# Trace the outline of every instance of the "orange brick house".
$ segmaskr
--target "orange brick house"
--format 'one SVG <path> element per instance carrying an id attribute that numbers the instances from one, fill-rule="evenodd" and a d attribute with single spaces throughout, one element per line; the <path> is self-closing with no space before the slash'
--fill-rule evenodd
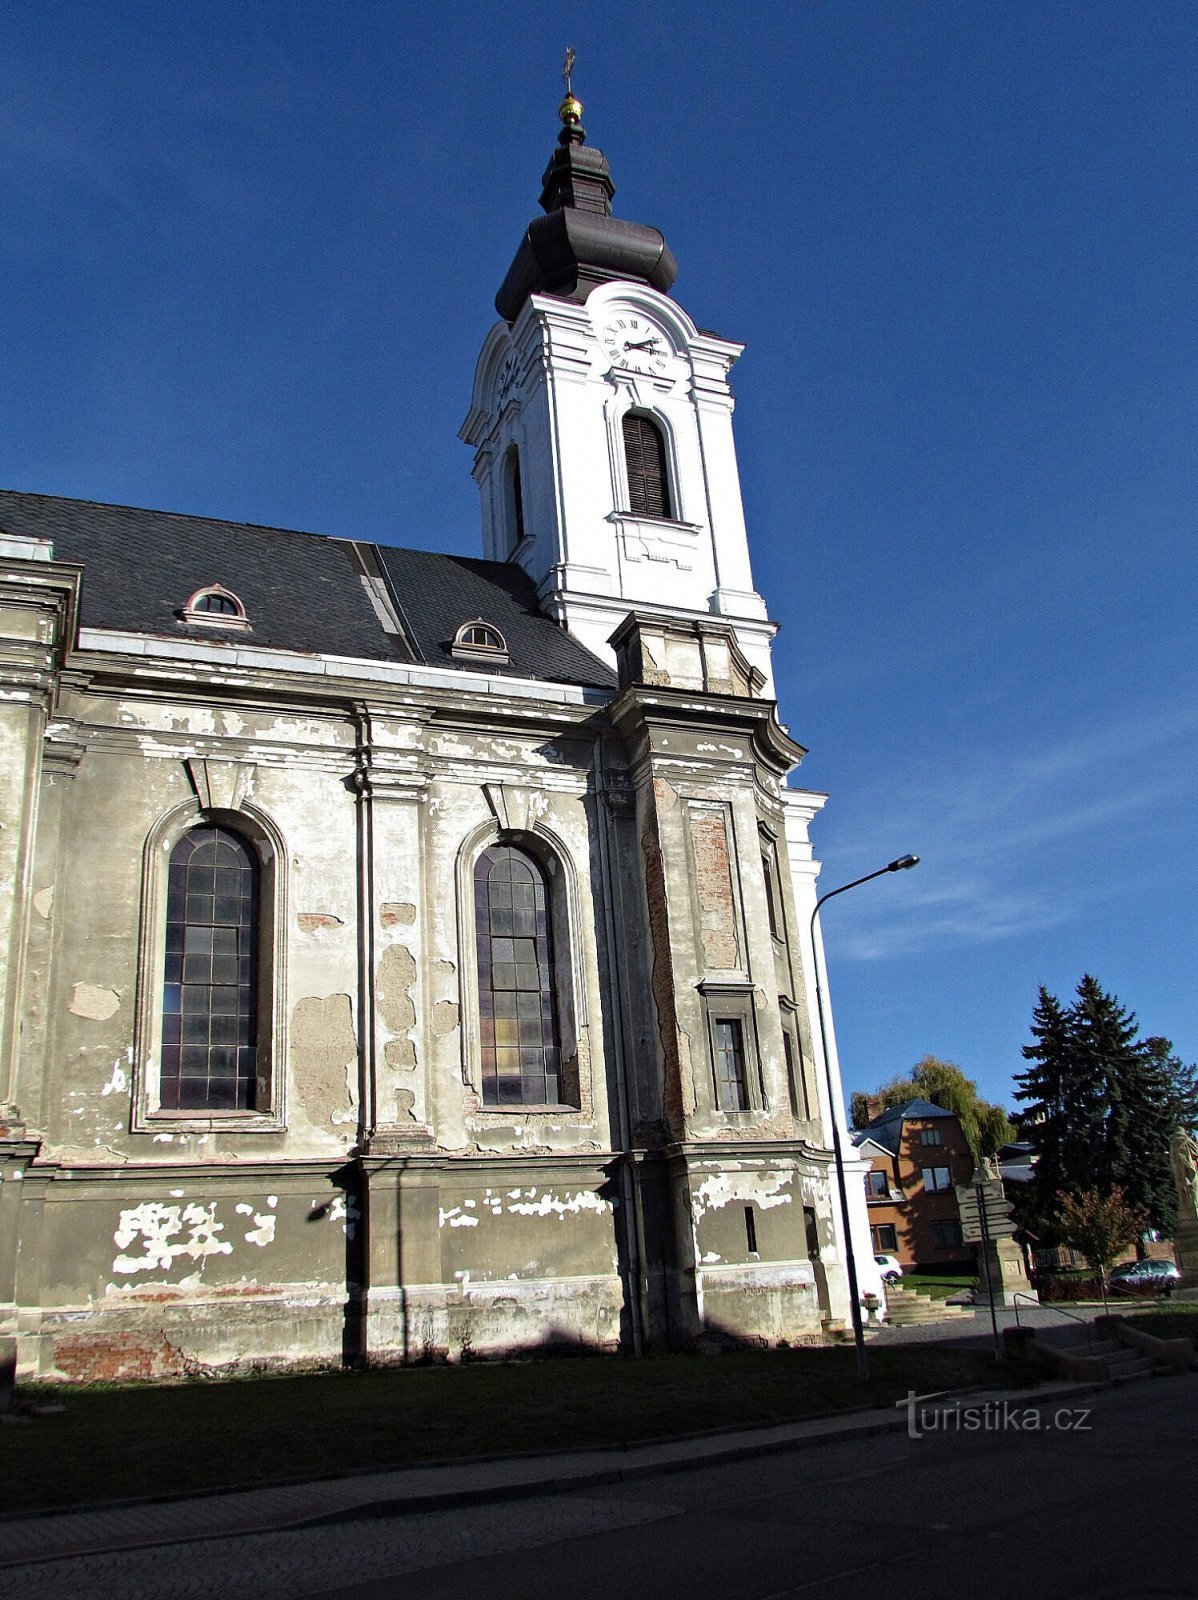
<path id="1" fill-rule="evenodd" d="M 855 1147 L 871 1164 L 864 1178 L 873 1251 L 894 1255 L 904 1268 L 936 1269 L 971 1261 L 971 1248 L 963 1243 L 955 1187 L 973 1177 L 974 1160 L 956 1115 L 924 1099 L 914 1099 L 886 1110 L 853 1138 Z"/>

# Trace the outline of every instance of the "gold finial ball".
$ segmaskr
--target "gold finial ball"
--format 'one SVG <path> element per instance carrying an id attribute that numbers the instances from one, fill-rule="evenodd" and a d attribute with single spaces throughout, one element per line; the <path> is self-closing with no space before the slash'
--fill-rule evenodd
<path id="1" fill-rule="evenodd" d="M 584 109 L 581 102 L 571 94 L 567 94 L 559 108 L 559 116 L 564 125 L 575 125 L 580 123 Z"/>

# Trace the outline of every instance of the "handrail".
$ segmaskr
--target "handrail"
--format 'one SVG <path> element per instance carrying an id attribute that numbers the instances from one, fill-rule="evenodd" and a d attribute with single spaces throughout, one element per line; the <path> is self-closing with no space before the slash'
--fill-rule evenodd
<path id="1" fill-rule="evenodd" d="M 1046 1305 L 1035 1296 L 1022 1291 L 1014 1291 L 1012 1295 L 1016 1327 L 1021 1327 L 1019 1316 L 1019 1300 L 1023 1299 L 1045 1310 L 1051 1311 L 1067 1317 L 1081 1324 L 1085 1330 L 1088 1349 L 1092 1350 L 1093 1340 L 1093 1325 L 1090 1321 L 1051 1302 Z"/>

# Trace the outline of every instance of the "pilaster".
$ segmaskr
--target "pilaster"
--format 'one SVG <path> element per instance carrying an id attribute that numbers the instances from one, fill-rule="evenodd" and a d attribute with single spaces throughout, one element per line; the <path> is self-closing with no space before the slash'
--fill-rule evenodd
<path id="1" fill-rule="evenodd" d="M 5 825 L 0 830 L 0 1113 L 10 1127 L 21 1127 L 21 1113 L 17 1103 L 17 1069 L 31 899 L 31 881 L 42 772 L 43 742 L 56 697 L 57 674 L 74 636 L 80 569 L 46 559 L 44 550 L 27 559 L 0 558 L 0 817 Z"/>

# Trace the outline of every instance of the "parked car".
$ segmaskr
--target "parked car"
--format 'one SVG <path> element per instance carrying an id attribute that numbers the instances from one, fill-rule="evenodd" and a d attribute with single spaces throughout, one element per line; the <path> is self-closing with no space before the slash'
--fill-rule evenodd
<path id="1" fill-rule="evenodd" d="M 874 1259 L 876 1264 L 880 1270 L 884 1281 L 889 1284 L 898 1282 L 903 1275 L 903 1269 L 897 1258 L 890 1254 L 875 1254 Z"/>
<path id="2" fill-rule="evenodd" d="M 1181 1272 L 1171 1260 L 1159 1259 L 1147 1259 L 1123 1264 L 1110 1272 L 1109 1283 L 1111 1289 L 1134 1294 L 1153 1293 L 1170 1294 L 1180 1284 Z"/>

